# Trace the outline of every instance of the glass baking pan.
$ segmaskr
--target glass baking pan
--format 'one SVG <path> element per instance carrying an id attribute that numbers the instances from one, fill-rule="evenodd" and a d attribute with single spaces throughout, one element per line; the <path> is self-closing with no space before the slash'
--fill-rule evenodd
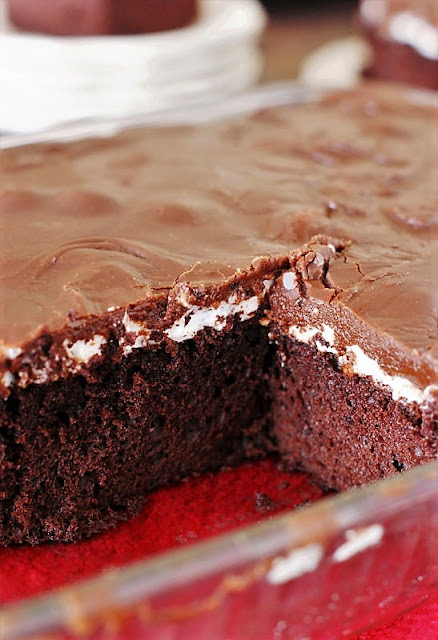
<path id="1" fill-rule="evenodd" d="M 390 620 L 438 594 L 438 460 L 368 486 L 325 498 L 315 503 L 211 539 L 140 560 L 116 570 L 111 570 L 47 594 L 4 606 L 0 611 L 0 640 L 134 639 L 167 640 L 327 640 L 352 637 L 362 631 Z M 290 83 L 260 88 L 221 103 L 182 110 L 144 114 L 115 122 L 81 122 L 33 136 L 3 138 L 3 146 L 21 145 L 42 140 L 73 139 L 90 135 L 108 136 L 123 128 L 147 122 L 154 124 L 192 123 L 227 117 L 275 105 L 312 100 L 320 94 Z M 415 100 L 436 100 L 436 94 L 415 91 Z"/>
<path id="2" fill-rule="evenodd" d="M 174 551 L 168 552 L 43 596 L 4 608 L 0 615 L 2 640 L 63 640 L 77 638 L 135 640 L 142 638 L 153 640 L 333 640 L 349 636 L 394 618 L 438 593 L 438 462 L 433 462 L 366 487 L 323 499 L 313 504 L 249 527 Z"/>

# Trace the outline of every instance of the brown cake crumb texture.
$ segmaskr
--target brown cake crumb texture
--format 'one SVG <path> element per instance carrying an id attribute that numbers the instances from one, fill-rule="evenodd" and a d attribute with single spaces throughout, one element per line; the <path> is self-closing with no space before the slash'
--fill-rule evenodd
<path id="1" fill-rule="evenodd" d="M 17 148 L 4 152 L 1 204 L 6 227 L 0 300 L 2 407 L 0 419 L 0 544 L 78 539 L 109 528 L 138 512 L 150 491 L 192 475 L 276 453 L 287 467 L 305 469 L 321 485 L 339 490 L 386 476 L 438 457 L 437 240 L 436 144 L 432 135 L 437 123 L 437 107 L 409 103 L 409 95 L 401 90 L 372 88 L 338 94 L 314 104 L 274 109 L 230 122 L 194 128 L 130 130 L 110 139 Z"/>

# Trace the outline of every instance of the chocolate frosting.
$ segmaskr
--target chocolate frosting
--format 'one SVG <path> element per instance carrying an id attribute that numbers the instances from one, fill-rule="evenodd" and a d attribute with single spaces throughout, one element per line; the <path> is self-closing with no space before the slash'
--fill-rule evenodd
<path id="1" fill-rule="evenodd" d="M 178 281 L 202 288 L 220 285 L 249 267 L 258 257 L 273 256 L 282 260 L 320 233 L 342 251 L 342 258 L 330 263 L 329 272 L 334 292 L 329 303 L 346 306 L 370 325 L 418 355 L 438 359 L 438 107 L 411 103 L 407 90 L 371 87 L 337 94 L 312 104 L 276 108 L 226 122 L 195 127 L 129 129 L 110 139 L 88 139 L 70 143 L 45 143 L 3 151 L 1 201 L 2 235 L 0 305 L 0 333 L 6 346 L 22 346 L 45 331 L 61 329 L 71 317 L 94 316 L 156 296 L 161 299 Z"/>

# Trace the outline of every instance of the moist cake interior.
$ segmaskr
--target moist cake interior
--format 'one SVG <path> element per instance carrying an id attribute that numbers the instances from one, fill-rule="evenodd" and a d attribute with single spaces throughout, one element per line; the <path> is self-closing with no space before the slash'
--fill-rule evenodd
<path id="1" fill-rule="evenodd" d="M 198 473 L 276 452 L 287 467 L 305 469 L 321 485 L 339 490 L 378 479 L 438 456 L 437 266 L 436 159 L 437 107 L 411 103 L 401 89 L 370 88 L 337 94 L 312 104 L 279 108 L 223 123 L 192 128 L 128 130 L 112 138 L 16 148 L 4 152 L 2 204 L 5 225 L 0 316 L 2 403 L 0 430 L 0 544 L 77 539 L 107 529 L 139 511 L 151 490 Z"/>

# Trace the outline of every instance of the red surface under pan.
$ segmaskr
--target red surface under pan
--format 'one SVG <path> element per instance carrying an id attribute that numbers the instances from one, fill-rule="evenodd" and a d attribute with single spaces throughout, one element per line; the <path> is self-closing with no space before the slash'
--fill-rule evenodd
<path id="1" fill-rule="evenodd" d="M 41 594 L 109 569 L 122 566 L 165 550 L 194 542 L 251 523 L 259 522 L 303 504 L 315 501 L 323 496 L 322 491 L 310 483 L 304 474 L 283 472 L 274 461 L 263 461 L 195 479 L 177 486 L 158 491 L 149 497 L 147 504 L 140 516 L 107 533 L 76 544 L 54 544 L 37 547 L 12 548 L 0 550 L 0 600 L 2 605 Z M 423 605 L 399 618 L 393 623 L 361 635 L 361 640 L 436 640 L 438 636 L 438 601 L 426 601 Z M 289 637 L 279 631 L 273 640 Z M 240 640 L 237 636 L 226 640 Z M 262 638 L 254 640 L 272 640 Z"/>

